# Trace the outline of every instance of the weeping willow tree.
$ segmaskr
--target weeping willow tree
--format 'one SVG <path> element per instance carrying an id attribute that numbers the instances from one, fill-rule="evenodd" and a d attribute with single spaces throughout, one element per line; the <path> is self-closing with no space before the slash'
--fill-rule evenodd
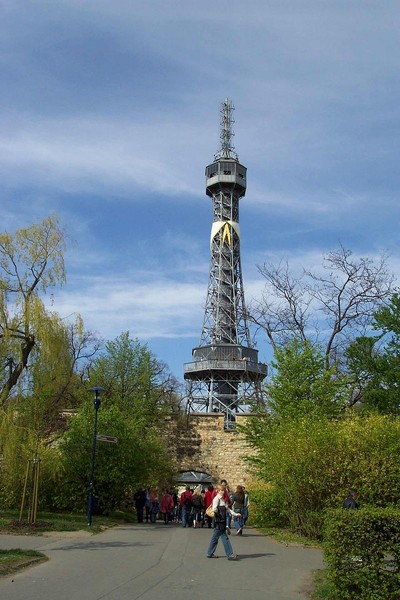
<path id="1" fill-rule="evenodd" d="M 64 236 L 57 217 L 53 215 L 45 219 L 41 224 L 18 230 L 13 234 L 6 233 L 0 234 L 0 360 L 2 364 L 0 371 L 0 501 L 7 506 L 13 506 L 20 501 L 21 489 L 27 462 L 40 454 L 44 470 L 41 481 L 49 483 L 57 469 L 59 454 L 53 442 L 60 427 L 60 414 L 63 408 L 77 406 L 83 393 L 83 379 L 91 358 L 96 352 L 99 344 L 92 334 L 84 331 L 82 320 L 78 315 L 74 323 L 65 323 L 57 312 L 47 309 L 42 297 L 56 285 L 62 285 L 65 281 L 63 253 L 64 247 Z"/>
<path id="2" fill-rule="evenodd" d="M 64 246 L 64 235 L 59 225 L 58 218 L 54 215 L 47 218 L 40 224 L 17 230 L 15 234 L 5 233 L 0 234 L 0 326 L 1 356 L 4 368 L 0 376 L 0 406 L 5 406 L 27 368 L 31 354 L 43 334 L 43 326 L 48 316 L 40 293 L 44 294 L 56 284 L 62 285 L 65 281 L 65 274 L 63 254 Z"/>

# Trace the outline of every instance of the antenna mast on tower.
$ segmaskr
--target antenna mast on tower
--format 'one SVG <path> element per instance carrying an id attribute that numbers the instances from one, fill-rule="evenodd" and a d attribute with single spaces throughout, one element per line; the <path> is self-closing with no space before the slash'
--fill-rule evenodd
<path id="1" fill-rule="evenodd" d="M 234 119 L 232 114 L 235 109 L 232 102 L 227 97 L 222 104 L 220 112 L 221 116 L 221 127 L 220 136 L 221 148 L 214 156 L 214 161 L 224 158 L 239 161 L 239 158 L 234 149 L 233 139 L 234 135 L 233 129 Z"/>

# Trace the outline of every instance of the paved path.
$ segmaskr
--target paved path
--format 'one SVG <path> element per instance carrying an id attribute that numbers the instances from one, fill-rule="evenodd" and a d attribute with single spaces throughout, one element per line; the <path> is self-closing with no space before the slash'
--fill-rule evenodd
<path id="1" fill-rule="evenodd" d="M 163 600 L 202 600 L 211 597 L 215 600 L 244 600 L 299 600 L 307 597 L 303 590 L 312 570 L 322 568 L 322 552 L 315 549 L 306 549 L 281 545 L 247 527 L 244 537 L 231 536 L 232 546 L 241 559 L 235 562 L 225 560 L 221 541 L 216 552 L 218 559 L 206 559 L 206 552 L 212 531 L 208 529 L 183 528 L 179 525 L 160 525 L 126 525 L 113 528 L 95 536 L 83 537 L 76 532 L 68 537 L 7 536 L 0 535 L 0 549 L 27 548 L 41 550 L 51 560 L 0 580 L 0 599 L 5 600 L 152 600 L 159 597 Z"/>

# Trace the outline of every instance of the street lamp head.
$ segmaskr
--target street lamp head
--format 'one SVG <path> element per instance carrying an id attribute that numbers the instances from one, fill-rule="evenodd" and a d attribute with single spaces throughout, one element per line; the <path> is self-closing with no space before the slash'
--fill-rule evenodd
<path id="1" fill-rule="evenodd" d="M 94 407 L 96 411 L 97 411 L 100 406 L 101 401 L 100 397 L 103 392 L 105 392 L 105 388 L 99 386 L 95 386 L 89 389 L 93 392 L 95 393 L 94 402 Z"/>

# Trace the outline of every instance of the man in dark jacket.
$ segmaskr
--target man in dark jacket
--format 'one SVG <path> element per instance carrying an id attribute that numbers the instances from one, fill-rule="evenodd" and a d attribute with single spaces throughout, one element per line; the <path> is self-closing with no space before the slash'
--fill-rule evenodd
<path id="1" fill-rule="evenodd" d="M 146 501 L 146 493 L 142 487 L 140 487 L 134 495 L 133 498 L 135 505 L 137 515 L 137 519 L 138 523 L 143 523 L 143 517 L 144 509 Z"/>
<path id="2" fill-rule="evenodd" d="M 352 489 L 349 490 L 349 494 L 348 496 L 343 503 L 343 508 L 350 509 L 358 509 L 359 505 L 356 500 L 357 498 L 357 494 L 356 490 Z"/>

